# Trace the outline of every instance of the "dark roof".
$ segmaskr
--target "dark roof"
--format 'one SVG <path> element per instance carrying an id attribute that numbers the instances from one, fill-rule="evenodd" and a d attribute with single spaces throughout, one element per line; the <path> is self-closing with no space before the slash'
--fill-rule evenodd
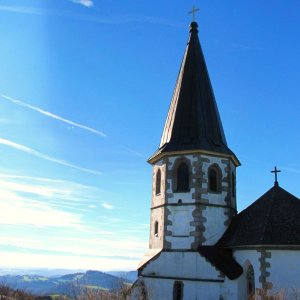
<path id="1" fill-rule="evenodd" d="M 199 253 L 210 261 L 213 265 L 230 279 L 233 280 L 237 278 L 243 273 L 243 269 L 238 262 L 237 263 L 233 257 L 231 249 L 223 249 L 216 246 L 199 246 L 198 249 Z"/>
<path id="2" fill-rule="evenodd" d="M 231 224 L 217 244 L 221 246 L 231 247 L 238 246 L 251 246 L 260 245 L 283 246 L 300 246 L 300 200 L 276 184 L 273 187 L 251 205 L 233 218 Z"/>
<path id="3" fill-rule="evenodd" d="M 190 36 L 181 66 L 165 125 L 161 139 L 160 147 L 154 155 L 155 156 L 161 153 L 186 150 L 204 150 L 234 155 L 228 147 L 224 133 L 218 110 L 210 80 L 205 61 L 198 36 L 198 26 L 196 22 L 192 22 L 190 26 Z"/>

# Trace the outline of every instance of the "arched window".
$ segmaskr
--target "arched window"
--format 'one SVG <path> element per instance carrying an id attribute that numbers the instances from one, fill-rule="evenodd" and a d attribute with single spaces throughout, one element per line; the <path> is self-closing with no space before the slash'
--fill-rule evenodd
<path id="1" fill-rule="evenodd" d="M 158 221 L 155 221 L 154 228 L 154 235 L 157 236 L 158 236 Z"/>
<path id="2" fill-rule="evenodd" d="M 247 270 L 246 276 L 247 284 L 247 299 L 250 300 L 254 299 L 255 291 L 255 283 L 254 270 L 252 266 L 253 265 L 250 265 Z"/>
<path id="3" fill-rule="evenodd" d="M 161 172 L 159 168 L 156 174 L 156 195 L 157 195 L 161 193 Z"/>
<path id="4" fill-rule="evenodd" d="M 176 281 L 174 282 L 173 291 L 173 300 L 182 300 L 183 298 L 183 283 L 180 281 Z"/>
<path id="5" fill-rule="evenodd" d="M 183 162 L 181 162 L 177 169 L 177 192 L 188 192 L 189 190 L 189 170 L 187 165 Z"/>
<path id="6" fill-rule="evenodd" d="M 221 172 L 218 166 L 214 165 L 210 167 L 208 171 L 208 187 L 210 192 L 219 193 L 221 192 L 221 178 L 220 174 Z"/>
<path id="7" fill-rule="evenodd" d="M 232 191 L 232 197 L 235 197 L 236 195 L 236 182 L 235 175 L 232 171 L 231 181 Z"/>

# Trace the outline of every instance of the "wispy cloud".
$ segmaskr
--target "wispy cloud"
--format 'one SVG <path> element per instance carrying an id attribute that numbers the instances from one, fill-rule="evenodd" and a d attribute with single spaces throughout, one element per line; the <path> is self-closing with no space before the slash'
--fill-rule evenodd
<path id="1" fill-rule="evenodd" d="M 106 138 L 106 134 L 100 131 L 82 124 L 69 120 L 60 116 L 44 110 L 40 108 L 26 103 L 20 100 L 11 97 L 6 95 L 1 94 L 0 96 L 4 99 L 5 99 L 17 105 L 30 109 L 48 117 L 58 120 L 62 122 L 73 126 L 93 133 L 99 135 Z"/>
<path id="2" fill-rule="evenodd" d="M 49 179 L 49 178 L 32 177 L 28 176 L 17 176 L 6 174 L 0 174 L 0 201 L 2 200 L 21 199 L 32 206 L 36 207 L 41 203 L 52 209 L 81 215 L 84 218 L 89 218 L 87 214 L 91 213 L 91 208 L 97 208 L 96 204 L 102 202 L 101 198 L 104 197 L 101 190 L 95 187 L 80 184 L 70 181 Z M 89 231 L 93 230 L 88 227 L 80 230 Z"/>
<path id="3" fill-rule="evenodd" d="M 71 255 L 56 255 L 20 253 L 16 252 L 8 251 L 0 251 L 0 263 L 1 267 L 5 267 L 9 268 L 14 267 L 21 268 L 49 268 L 50 265 L 52 269 L 53 268 L 62 269 L 62 268 L 69 269 L 73 269 L 89 270 L 89 269 L 105 271 L 122 270 L 128 270 L 128 271 L 136 269 L 140 259 L 132 260 L 128 260 L 121 258 L 118 259 L 114 258 L 109 259 L 105 257 L 104 258 L 84 257 L 84 259 L 77 256 Z"/>
<path id="4" fill-rule="evenodd" d="M 144 157 L 144 155 L 139 152 L 136 151 L 130 148 L 125 146 L 121 146 L 121 147 L 130 153 L 140 157 Z"/>
<path id="5" fill-rule="evenodd" d="M 65 166 L 82 171 L 88 173 L 96 175 L 101 175 L 103 174 L 99 171 L 94 170 L 86 168 L 70 163 L 66 161 L 55 158 L 44 154 L 31 148 L 21 144 L 16 143 L 12 141 L 2 138 L 0 138 L 0 144 L 7 146 L 16 150 L 18 150 L 26 153 L 39 158 L 59 164 Z"/>
<path id="6" fill-rule="evenodd" d="M 56 267 L 52 262 L 59 262 L 59 267 L 88 268 L 111 269 L 114 265 L 122 269 L 134 269 L 147 248 L 147 239 L 148 225 L 138 223 L 130 219 L 119 219 L 108 216 L 98 216 L 93 220 L 89 214 L 91 210 L 86 213 L 78 213 L 75 209 L 78 203 L 77 199 L 84 199 L 80 201 L 80 206 L 93 208 L 102 206 L 108 209 L 114 208 L 108 201 L 97 199 L 100 190 L 95 187 L 77 183 L 72 181 L 22 175 L 0 174 L 0 224 L 3 229 L 0 233 L 0 267 L 7 263 L 6 259 L 10 258 L 10 267 L 12 262 L 19 266 L 49 266 Z M 65 210 L 65 203 L 70 203 L 70 209 Z M 58 207 L 52 204 L 59 202 Z M 113 228 L 120 230 L 119 234 Z M 91 202 L 92 198 L 96 203 Z M 45 232 L 50 233 L 45 236 Z M 71 260 L 66 262 L 66 258 Z M 59 234 L 55 233 L 59 230 Z"/>
<path id="7" fill-rule="evenodd" d="M 92 0 L 70 0 L 71 2 L 83 5 L 84 6 L 89 8 L 93 6 L 94 4 Z"/>
<path id="8" fill-rule="evenodd" d="M 114 208 L 114 206 L 106 202 L 102 202 L 101 205 L 102 207 L 106 209 L 110 209 L 110 210 Z"/>
<path id="9" fill-rule="evenodd" d="M 101 203 L 104 202 L 103 198 L 111 197 L 111 194 L 94 186 L 86 185 L 71 181 L 40 177 L 35 177 L 29 176 L 4 174 L 0 174 L 0 191 L 7 191 L 14 194 L 19 197 L 26 199 L 30 202 L 47 203 L 51 208 L 63 210 L 70 212 L 75 212 L 80 214 L 83 216 L 88 218 L 88 214 L 92 212 L 92 210 L 98 208 Z"/>
<path id="10" fill-rule="evenodd" d="M 81 222 L 79 217 L 75 214 L 66 212 L 49 207 L 47 204 L 39 203 L 35 201 L 30 201 L 10 191 L 1 189 L 0 194 L 1 201 L 0 202 L 0 224 L 23 225 L 21 226 L 27 225 L 39 227 L 67 227 L 81 229 Z"/>
<path id="11" fill-rule="evenodd" d="M 298 167 L 282 167 L 281 169 L 288 172 L 296 173 L 300 174 L 300 168 Z"/>
<path id="12" fill-rule="evenodd" d="M 32 7 L 18 6 L 14 6 L 0 5 L 0 10 L 3 11 L 11 12 L 15 13 L 30 14 L 41 15 L 45 15 L 45 11 L 37 8 Z"/>
<path id="13" fill-rule="evenodd" d="M 43 177 L 37 177 L 22 175 L 9 174 L 5 174 L 1 173 L 0 175 L 0 179 L 1 178 L 18 179 L 34 181 L 42 182 L 59 183 L 68 183 L 69 181 L 62 180 L 58 179 L 47 178 Z M 78 185 L 83 186 L 83 185 L 76 183 Z M 73 181 L 72 184 L 74 184 Z"/>
<path id="14" fill-rule="evenodd" d="M 46 250 L 56 252 L 62 252 L 72 254 L 82 255 L 105 256 L 109 257 L 116 256 L 124 256 L 124 252 L 130 258 L 137 257 L 138 259 L 147 247 L 147 238 L 143 239 L 135 238 L 129 235 L 118 237 L 103 233 L 95 235 L 70 236 L 61 236 L 57 235 L 45 237 L 41 240 L 34 235 L 29 237 L 25 237 L 21 234 L 17 234 L 13 237 L 4 231 L 1 231 L 0 236 L 0 246 L 8 245 L 39 250 Z"/>
<path id="15" fill-rule="evenodd" d="M 15 6 L 10 6 L 0 5 L 0 10 L 15 13 L 29 14 L 36 15 L 42 15 L 53 16 L 66 17 L 84 21 L 96 23 L 101 24 L 112 24 L 116 25 L 130 23 L 144 23 L 157 24 L 165 26 L 175 27 L 177 28 L 181 27 L 185 27 L 185 24 L 164 19 L 156 17 L 139 15 L 117 15 L 106 17 L 108 16 L 94 16 L 72 13 L 74 12 L 64 12 L 56 10 L 46 10 L 33 7 Z M 87 3 L 92 1 L 81 1 Z"/>
<path id="16" fill-rule="evenodd" d="M 94 196 L 95 192 L 99 194 L 99 190 L 93 187 L 80 184 L 70 181 L 38 177 L 16 175 L 4 174 L 0 174 L 0 190 L 7 190 L 18 193 L 26 193 L 31 194 L 31 197 L 36 196 L 50 199 L 54 202 L 57 200 L 61 203 L 65 202 L 80 203 L 85 201 L 85 198 L 89 198 L 90 194 Z"/>

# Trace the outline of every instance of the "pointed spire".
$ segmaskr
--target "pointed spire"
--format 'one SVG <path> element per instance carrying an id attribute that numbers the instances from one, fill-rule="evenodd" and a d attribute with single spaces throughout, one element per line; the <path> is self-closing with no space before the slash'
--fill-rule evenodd
<path id="1" fill-rule="evenodd" d="M 161 153 L 178 151 L 195 150 L 202 150 L 234 155 L 228 147 L 219 114 L 209 76 L 198 36 L 198 25 L 195 21 L 190 24 L 190 35 L 178 77 L 163 132 L 159 149 L 154 155 L 155 156 Z"/>

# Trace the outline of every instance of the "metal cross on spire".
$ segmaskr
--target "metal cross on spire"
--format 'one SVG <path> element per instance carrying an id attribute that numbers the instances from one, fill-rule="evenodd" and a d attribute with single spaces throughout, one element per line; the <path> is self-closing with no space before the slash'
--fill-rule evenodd
<path id="1" fill-rule="evenodd" d="M 192 14 L 192 22 L 196 21 L 195 20 L 195 14 L 198 10 L 199 12 L 199 8 L 195 8 L 195 6 L 193 6 L 191 11 L 189 11 L 189 14 Z"/>
<path id="2" fill-rule="evenodd" d="M 274 185 L 277 186 L 278 186 L 277 173 L 281 172 L 281 170 L 278 170 L 276 166 L 275 165 L 274 170 L 271 171 L 271 173 L 275 173 L 275 180 Z"/>

